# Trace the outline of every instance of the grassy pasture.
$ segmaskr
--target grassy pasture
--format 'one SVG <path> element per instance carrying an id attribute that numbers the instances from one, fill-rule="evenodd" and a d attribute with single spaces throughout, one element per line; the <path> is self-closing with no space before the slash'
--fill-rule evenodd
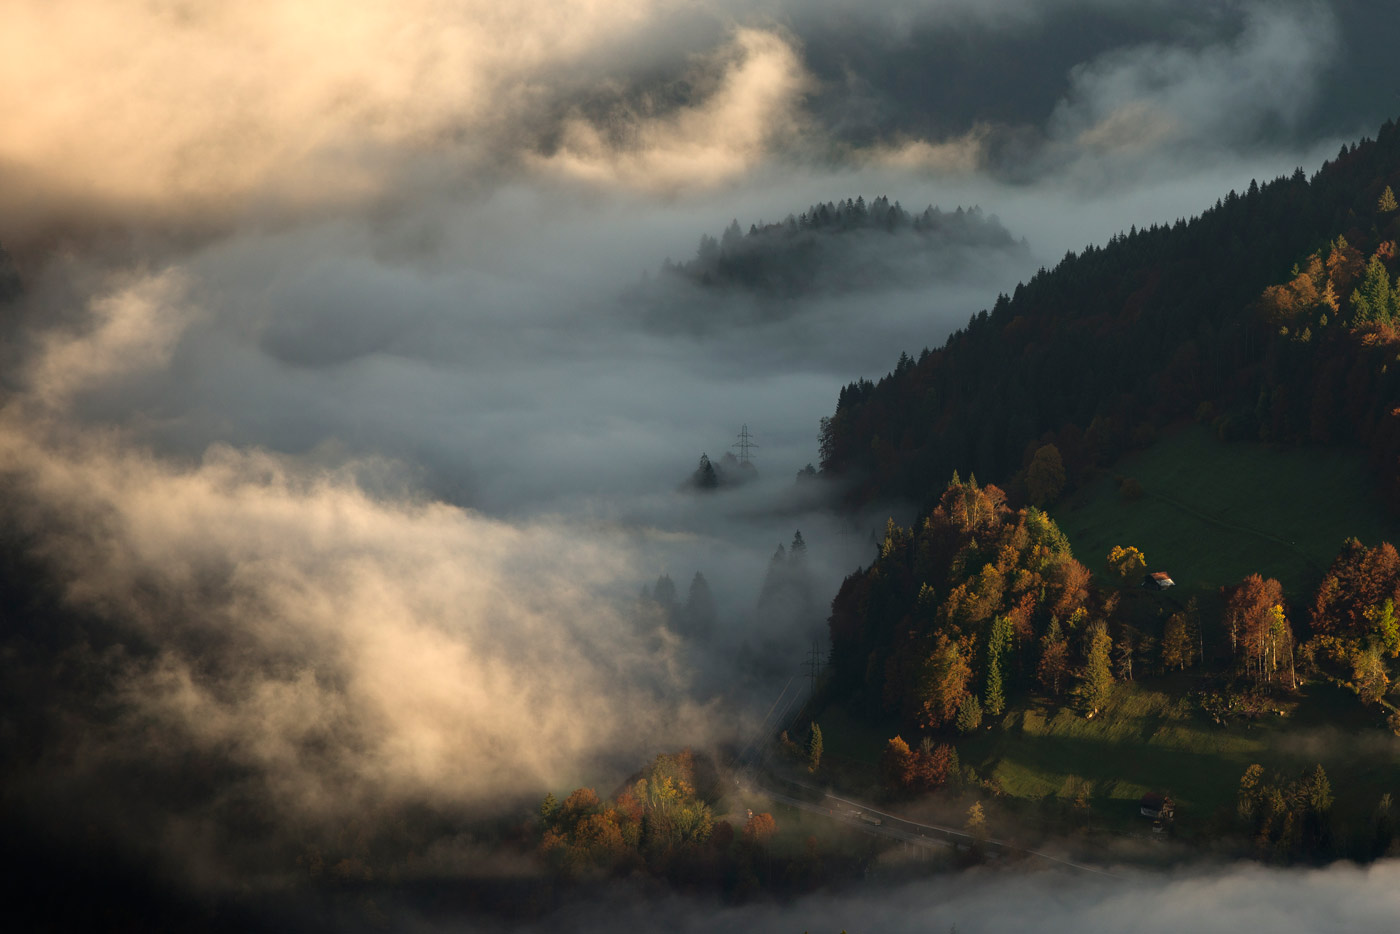
<path id="1" fill-rule="evenodd" d="M 1239 777 L 1252 762 L 1292 777 L 1320 762 L 1327 770 L 1337 799 L 1333 810 L 1339 820 L 1351 826 L 1363 826 L 1383 793 L 1400 796 L 1400 740 L 1375 725 L 1373 714 L 1361 709 L 1352 695 L 1327 685 L 1310 685 L 1304 698 L 1279 705 L 1284 714 L 1226 728 L 1210 723 L 1185 697 L 1186 684 L 1160 678 L 1150 684 L 1120 684 L 1109 707 L 1091 721 L 1072 709 L 1034 703 L 1014 709 L 998 722 L 959 743 L 960 755 L 1014 798 L 1070 797 L 1076 779 L 1088 783 L 1095 813 L 1113 825 L 1131 827 L 1140 822 L 1136 815 L 1138 798 L 1148 791 L 1168 791 L 1177 802 L 1179 820 L 1186 833 L 1201 832 L 1217 812 L 1233 810 Z"/>
<path id="2" fill-rule="evenodd" d="M 1255 572 L 1279 579 L 1291 598 L 1307 600 L 1347 536 L 1356 536 L 1371 546 L 1383 540 L 1400 541 L 1400 529 L 1374 493 L 1374 482 L 1359 451 L 1333 448 L 1284 448 L 1246 442 L 1222 443 L 1204 426 L 1186 425 L 1166 434 L 1146 450 L 1131 453 L 1098 479 L 1050 511 L 1080 559 L 1103 579 L 1105 556 L 1114 545 L 1135 545 L 1145 553 L 1151 570 L 1167 570 L 1179 586 L 1178 592 L 1213 591 Z M 1141 485 L 1144 496 L 1135 502 L 1126 501 L 1119 491 L 1118 477 L 1131 477 Z"/>
<path id="3" fill-rule="evenodd" d="M 1400 740 L 1384 728 L 1377 710 L 1363 708 L 1351 692 L 1324 682 L 1311 682 L 1300 697 L 1279 702 L 1277 713 L 1222 728 L 1201 713 L 1191 693 L 1200 683 L 1188 673 L 1117 684 L 1112 702 L 1091 721 L 1073 708 L 1027 697 L 1014 698 L 1008 713 L 955 742 L 962 761 L 999 785 L 1009 809 L 1030 815 L 1063 812 L 1079 788 L 1088 788 L 1095 824 L 1140 834 L 1146 826 L 1136 811 L 1145 791 L 1168 791 L 1178 804 L 1178 830 L 1189 836 L 1210 834 L 1232 820 L 1239 777 L 1252 762 L 1291 778 L 1321 762 L 1332 781 L 1338 827 L 1365 828 L 1382 793 L 1400 798 Z M 1277 448 L 1255 442 L 1222 443 L 1205 426 L 1185 425 L 1165 434 L 1151 447 L 1125 457 L 1104 475 L 1049 511 L 1082 561 L 1106 584 L 1105 556 L 1114 545 L 1135 545 L 1146 553 L 1150 570 L 1168 570 L 1179 586 L 1165 593 L 1128 590 L 1122 610 L 1147 635 L 1160 636 L 1160 622 L 1194 595 L 1199 601 L 1208 657 L 1224 652 L 1219 589 L 1255 572 L 1281 580 L 1297 623 L 1344 538 L 1355 536 L 1371 546 L 1385 540 L 1400 543 L 1400 527 L 1373 493 L 1374 482 L 1359 451 L 1325 448 Z M 869 724 L 834 704 L 820 712 L 828 760 L 872 784 L 880 752 L 895 723 Z M 1126 501 L 1118 485 L 1123 476 L 1138 481 L 1144 496 Z"/>

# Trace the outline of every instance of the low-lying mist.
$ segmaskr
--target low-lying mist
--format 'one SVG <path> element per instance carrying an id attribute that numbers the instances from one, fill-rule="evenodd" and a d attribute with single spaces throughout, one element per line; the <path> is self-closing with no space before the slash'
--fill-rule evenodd
<path id="1" fill-rule="evenodd" d="M 1245 3 L 1198 21 L 1179 3 L 197 4 L 18 0 L 0 31 L 0 236 L 19 267 L 23 294 L 2 291 L 0 514 L 3 517 L 5 803 L 64 854 L 112 842 L 118 864 L 195 891 L 287 885 L 286 855 L 346 828 L 395 834 L 425 865 L 532 874 L 456 838 L 463 821 L 519 822 L 537 797 L 586 783 L 612 789 L 657 751 L 747 740 L 822 632 L 841 579 L 873 556 L 871 533 L 891 513 L 908 522 L 908 503 L 843 514 L 827 481 L 797 475 L 820 460 L 816 436 L 842 385 L 888 372 L 1068 250 L 1199 211 L 1228 190 L 1328 157 L 1390 105 L 1385 81 L 1353 81 L 1354 16 L 1339 5 Z M 1360 923 L 1388 892 L 1391 867 L 1067 886 L 988 873 L 976 884 L 721 910 L 719 924 L 766 929 L 1140 925 L 1312 892 Z M 849 255 L 801 268 L 777 307 L 751 290 L 684 295 L 662 326 L 621 299 L 644 275 L 688 257 L 700 236 L 863 195 L 909 206 L 979 204 L 1011 238 L 962 243 L 925 269 L 864 239 Z M 1016 93 L 928 55 L 940 43 L 963 49 L 1055 48 L 1035 57 Z M 755 480 L 697 490 L 689 481 L 703 453 L 718 464 L 746 425 L 758 444 Z M 685 600 L 698 572 L 713 604 L 712 624 L 693 626 L 641 596 L 667 578 Z M 636 908 L 635 927 L 715 924 L 710 904 Z M 773 553 L 806 541 L 799 587 L 773 598 Z M 1331 87 L 1382 88 L 1322 120 Z M 616 905 L 577 920 L 584 929 L 616 926 Z"/>

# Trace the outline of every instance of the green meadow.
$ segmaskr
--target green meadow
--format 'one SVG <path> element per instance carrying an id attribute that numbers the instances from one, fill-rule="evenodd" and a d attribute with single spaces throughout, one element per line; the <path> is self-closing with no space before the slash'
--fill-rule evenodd
<path id="1" fill-rule="evenodd" d="M 1149 448 L 1121 459 L 1104 475 L 1049 511 L 1070 541 L 1076 556 L 1102 578 L 1106 555 L 1114 545 L 1134 545 L 1145 553 L 1150 570 L 1167 570 L 1183 591 L 1215 591 L 1254 572 L 1279 579 L 1289 597 L 1306 601 L 1348 535 L 1370 544 L 1400 540 L 1400 531 L 1374 492 L 1375 483 L 1360 452 L 1334 448 L 1284 448 L 1246 442 L 1223 443 L 1203 426 L 1189 424 L 1165 435 Z M 1130 478 L 1142 486 L 1142 498 L 1130 502 L 1120 491 L 1120 478 Z"/>

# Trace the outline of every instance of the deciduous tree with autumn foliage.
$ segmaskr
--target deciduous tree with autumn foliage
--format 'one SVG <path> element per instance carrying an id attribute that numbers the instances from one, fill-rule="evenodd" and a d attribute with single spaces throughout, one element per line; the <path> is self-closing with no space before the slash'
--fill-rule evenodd
<path id="1" fill-rule="evenodd" d="M 979 710 L 998 715 L 1014 693 L 1031 687 L 1045 632 L 1083 609 L 1090 599 L 1090 573 L 1072 557 L 1067 540 L 1046 514 L 1033 506 L 1012 512 L 1001 489 L 954 476 L 930 514 L 912 529 L 889 522 L 877 562 L 847 579 L 833 604 L 831 619 L 833 690 L 861 698 L 871 711 L 891 710 L 921 729 L 940 729 L 951 725 L 975 698 Z"/>

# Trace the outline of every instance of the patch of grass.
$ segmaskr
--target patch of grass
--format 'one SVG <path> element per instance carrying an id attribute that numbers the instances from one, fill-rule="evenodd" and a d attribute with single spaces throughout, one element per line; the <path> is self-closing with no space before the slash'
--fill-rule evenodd
<path id="1" fill-rule="evenodd" d="M 1337 797 L 1336 816 L 1354 825 L 1364 822 L 1383 792 L 1400 795 L 1400 740 L 1377 728 L 1352 696 L 1326 685 L 1310 685 L 1301 701 L 1280 706 L 1285 715 L 1219 727 L 1196 711 L 1176 678 L 1117 685 L 1112 703 L 1091 721 L 1070 708 L 1036 703 L 1014 709 L 996 723 L 959 743 L 960 756 L 983 776 L 997 781 L 1005 794 L 1018 799 L 1070 798 L 1075 777 L 1089 783 L 1094 812 L 1123 828 L 1141 823 L 1136 814 L 1138 798 L 1148 791 L 1168 792 L 1176 800 L 1183 830 L 1201 829 L 1219 809 L 1232 810 L 1240 776 L 1252 762 L 1291 777 L 1320 762 L 1329 774 Z"/>
<path id="2" fill-rule="evenodd" d="M 1378 499 L 1361 451 L 1336 448 L 1292 448 L 1245 442 L 1222 443 L 1204 426 L 1186 425 L 1164 435 L 1149 448 L 1121 459 L 1111 471 L 1050 510 L 1080 560 L 1103 578 L 1105 556 L 1114 545 L 1135 545 L 1146 553 L 1150 570 L 1167 570 L 1183 591 L 1213 591 L 1255 572 L 1279 579 L 1290 597 L 1309 597 L 1346 537 L 1354 536 L 1371 545 L 1400 538 L 1400 528 Z M 1142 486 L 1142 498 L 1130 501 L 1120 493 L 1118 477 L 1130 477 Z"/>

